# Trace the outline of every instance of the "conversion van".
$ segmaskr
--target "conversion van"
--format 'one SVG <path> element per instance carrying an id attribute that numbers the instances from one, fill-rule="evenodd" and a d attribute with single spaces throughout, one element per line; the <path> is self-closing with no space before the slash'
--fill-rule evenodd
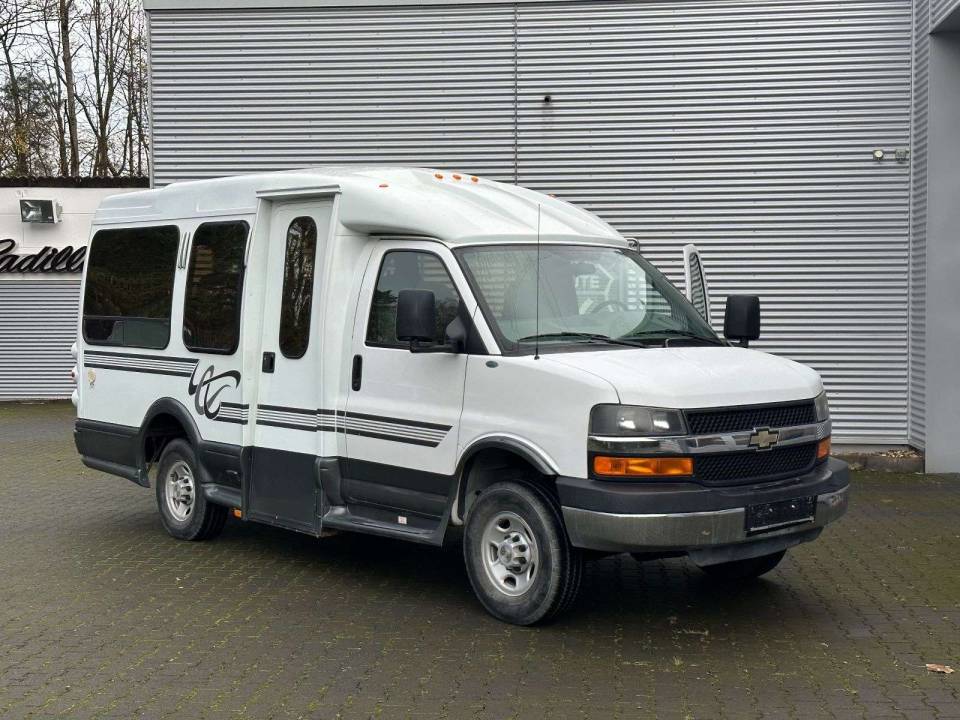
<path id="1" fill-rule="evenodd" d="M 167 532 L 184 540 L 210 539 L 219 533 L 229 515 L 322 537 L 333 531 L 354 531 L 436 545 L 460 533 L 468 577 L 482 605 L 497 618 L 524 626 L 554 617 L 574 601 L 585 558 L 626 551 L 642 559 L 684 555 L 708 574 L 729 580 L 756 577 L 774 568 L 789 547 L 814 539 L 847 508 L 848 470 L 830 455 L 831 421 L 820 377 L 804 365 L 744 347 L 760 333 L 759 300 L 746 295 L 728 298 L 723 338 L 712 329 L 703 267 L 694 248 L 685 249 L 688 299 L 611 226 L 572 204 L 519 187 L 456 173 L 398 168 L 326 168 L 182 183 L 105 199 L 95 216 L 84 277 L 77 349 L 75 442 L 84 464 L 153 488 Z"/>

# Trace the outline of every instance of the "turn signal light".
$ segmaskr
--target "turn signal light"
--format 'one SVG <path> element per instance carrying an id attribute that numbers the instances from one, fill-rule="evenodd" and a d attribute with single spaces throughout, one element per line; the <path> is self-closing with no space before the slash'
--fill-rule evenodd
<path id="1" fill-rule="evenodd" d="M 242 511 L 238 508 L 233 508 L 232 512 L 235 518 L 242 519 Z"/>
<path id="2" fill-rule="evenodd" d="M 825 459 L 830 455 L 831 447 L 831 439 L 828 437 L 818 442 L 817 447 L 817 452 L 816 457 L 818 461 Z"/>
<path id="3" fill-rule="evenodd" d="M 619 477 L 668 477 L 693 476 L 693 463 L 691 458 L 679 457 L 619 457 L 595 456 L 593 460 L 593 469 L 595 474 L 599 475 Z"/>

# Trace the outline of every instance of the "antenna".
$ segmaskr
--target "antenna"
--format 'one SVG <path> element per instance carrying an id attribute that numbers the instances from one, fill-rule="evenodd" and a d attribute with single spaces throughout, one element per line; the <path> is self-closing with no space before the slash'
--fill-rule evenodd
<path id="1" fill-rule="evenodd" d="M 539 360 L 539 309 L 540 287 L 540 243 L 541 221 L 541 204 L 538 202 L 537 211 L 537 235 L 536 258 L 536 286 L 535 315 L 535 360 Z"/>

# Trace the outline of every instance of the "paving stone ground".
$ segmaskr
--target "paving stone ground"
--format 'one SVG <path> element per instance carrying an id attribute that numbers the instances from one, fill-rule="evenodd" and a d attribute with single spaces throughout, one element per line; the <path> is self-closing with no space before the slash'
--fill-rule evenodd
<path id="1" fill-rule="evenodd" d="M 0 717 L 91 718 L 738 718 L 960 718 L 960 477 L 856 474 L 851 513 L 814 543 L 794 549 L 770 578 L 738 589 L 712 586 L 684 559 L 638 564 L 626 555 L 590 564 L 580 601 L 571 613 L 552 626 L 522 630 L 488 618 L 473 597 L 456 547 L 441 550 L 347 534 L 320 540 L 231 519 L 220 539 L 205 543 L 177 542 L 160 526 L 152 491 L 82 467 L 71 442 L 72 406 L 0 404 Z M 928 661 L 953 665 L 958 673 L 937 676 L 924 668 Z"/>

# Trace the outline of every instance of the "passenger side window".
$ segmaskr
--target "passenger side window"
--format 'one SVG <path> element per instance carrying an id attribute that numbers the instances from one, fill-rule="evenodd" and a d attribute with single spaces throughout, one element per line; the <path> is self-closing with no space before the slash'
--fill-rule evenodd
<path id="1" fill-rule="evenodd" d="M 93 237 L 88 255 L 83 310 L 83 335 L 86 342 L 93 345 L 107 345 L 136 348 L 163 349 L 169 343 L 170 321 L 177 253 L 179 245 L 179 229 L 174 226 L 160 226 L 101 230 Z"/>
<path id="2" fill-rule="evenodd" d="M 282 293 L 279 344 L 280 349 L 285 358 L 296 359 L 302 358 L 306 352 L 309 341 L 317 235 L 317 225 L 311 217 L 296 217 L 288 227 Z"/>
<path id="3" fill-rule="evenodd" d="M 397 301 L 400 290 L 412 289 L 429 290 L 434 293 L 436 305 L 436 327 L 434 343 L 444 343 L 446 326 L 457 316 L 460 297 L 442 261 L 433 253 L 413 251 L 391 251 L 384 256 L 374 293 L 368 324 L 366 339 L 368 345 L 391 347 L 407 347 L 408 343 L 397 341 L 396 334 Z"/>
<path id="4" fill-rule="evenodd" d="M 190 259 L 184 303 L 183 340 L 185 347 L 194 352 L 233 354 L 239 343 L 245 247 L 249 228 L 245 221 L 202 223 L 194 235 Z"/>

